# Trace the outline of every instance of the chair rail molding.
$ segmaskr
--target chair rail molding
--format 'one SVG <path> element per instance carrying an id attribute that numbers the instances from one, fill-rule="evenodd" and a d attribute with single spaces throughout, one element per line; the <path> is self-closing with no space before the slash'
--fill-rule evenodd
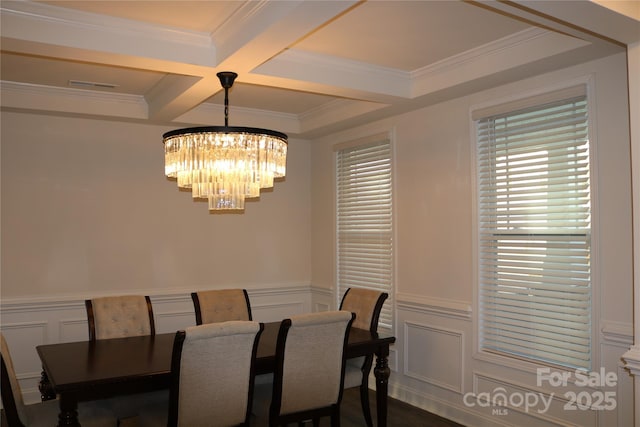
<path id="1" fill-rule="evenodd" d="M 631 323 L 618 322 L 603 320 L 601 323 L 601 333 L 603 342 L 607 342 L 630 345 L 633 345 L 633 327 Z"/>
<path id="2" fill-rule="evenodd" d="M 636 377 L 635 381 L 640 381 L 640 345 L 634 345 L 626 352 L 622 356 L 625 363 L 625 368 L 629 370 L 630 373 Z"/>
<path id="3" fill-rule="evenodd" d="M 472 311 L 472 307 L 471 303 L 466 301 L 446 299 L 434 297 L 427 297 L 404 293 L 397 293 L 395 297 L 398 310 L 402 309 L 405 310 L 459 319 L 464 320 L 471 320 Z"/>

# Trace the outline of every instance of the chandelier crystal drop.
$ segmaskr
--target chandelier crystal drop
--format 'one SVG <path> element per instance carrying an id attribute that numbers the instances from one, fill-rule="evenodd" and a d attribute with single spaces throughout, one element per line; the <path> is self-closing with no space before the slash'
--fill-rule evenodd
<path id="1" fill-rule="evenodd" d="M 216 211 L 243 210 L 245 206 L 245 198 L 259 198 L 261 189 L 273 187 L 275 178 L 284 177 L 286 173 L 287 135 L 276 131 L 247 127 L 228 127 L 228 91 L 238 74 L 230 72 L 222 72 L 217 74 L 225 91 L 225 126 L 195 127 L 176 130 L 168 132 L 163 135 L 165 155 L 165 176 L 176 180 L 179 188 L 191 189 L 193 198 L 207 198 L 209 203 L 209 210 Z"/>

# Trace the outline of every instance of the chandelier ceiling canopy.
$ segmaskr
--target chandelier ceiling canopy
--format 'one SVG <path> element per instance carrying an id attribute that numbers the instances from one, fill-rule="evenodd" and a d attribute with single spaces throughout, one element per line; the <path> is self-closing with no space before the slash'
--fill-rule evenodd
<path id="1" fill-rule="evenodd" d="M 277 131 L 257 128 L 228 126 L 228 92 L 238 75 L 233 72 L 219 72 L 217 75 L 225 92 L 224 106 L 225 122 L 224 126 L 193 127 L 175 130 L 165 133 L 163 137 L 165 156 L 165 176 L 176 180 L 179 188 L 191 189 L 193 198 L 207 198 L 210 211 L 233 211 L 244 210 L 246 198 L 259 198 L 261 189 L 273 187 L 274 179 L 284 177 L 286 172 L 287 135 Z"/>

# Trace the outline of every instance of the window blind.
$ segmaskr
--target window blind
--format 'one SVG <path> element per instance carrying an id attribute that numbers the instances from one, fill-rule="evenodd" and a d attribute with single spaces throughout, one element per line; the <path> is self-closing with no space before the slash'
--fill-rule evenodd
<path id="1" fill-rule="evenodd" d="M 479 262 L 480 346 L 485 350 L 568 367 L 589 369 L 591 364 L 591 221 L 588 120 L 586 95 L 569 98 L 477 120 L 477 142 Z"/>
<path id="2" fill-rule="evenodd" d="M 386 301 L 380 315 L 379 326 L 383 328 L 391 328 L 392 324 L 393 276 L 394 264 L 393 260 L 392 173 L 391 143 L 387 136 L 378 141 L 357 146 L 351 146 L 338 150 L 336 158 L 336 190 L 337 202 L 336 206 L 337 254 L 337 275 L 338 301 L 339 303 L 349 287 L 372 289 L 389 293 L 389 297 Z"/>

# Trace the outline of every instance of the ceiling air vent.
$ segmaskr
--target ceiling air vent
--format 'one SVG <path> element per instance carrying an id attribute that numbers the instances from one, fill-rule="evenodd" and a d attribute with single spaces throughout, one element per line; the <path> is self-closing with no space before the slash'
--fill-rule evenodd
<path id="1" fill-rule="evenodd" d="M 82 88 L 89 89 L 87 88 L 110 89 L 115 89 L 119 85 L 108 83 L 92 82 L 88 81 L 74 80 L 69 80 L 68 85 L 72 87 Z"/>

